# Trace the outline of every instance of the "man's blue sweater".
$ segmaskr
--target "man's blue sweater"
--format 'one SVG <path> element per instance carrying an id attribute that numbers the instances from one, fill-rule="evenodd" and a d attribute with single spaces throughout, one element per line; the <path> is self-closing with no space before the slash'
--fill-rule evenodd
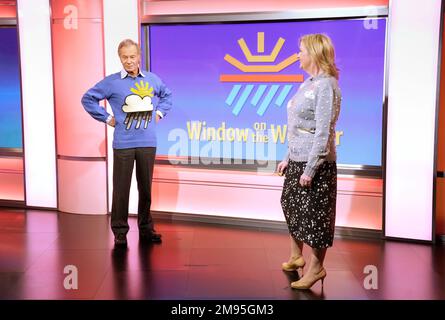
<path id="1" fill-rule="evenodd" d="M 171 97 L 171 92 L 157 75 L 147 71 L 141 71 L 135 79 L 129 75 L 124 70 L 108 76 L 86 92 L 82 98 L 81 102 L 87 112 L 95 119 L 106 123 L 110 116 L 106 110 L 98 104 L 100 100 L 107 99 L 113 112 L 116 122 L 113 141 L 113 148 L 118 149 L 123 149 L 139 147 L 156 147 L 156 112 L 161 113 L 162 117 L 166 115 L 170 109 L 172 104 Z"/>

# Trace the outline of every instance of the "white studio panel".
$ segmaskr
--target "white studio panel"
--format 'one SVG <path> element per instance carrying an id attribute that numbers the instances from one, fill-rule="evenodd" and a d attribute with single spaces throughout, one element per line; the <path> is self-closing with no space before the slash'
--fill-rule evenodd
<path id="1" fill-rule="evenodd" d="M 129 38 L 139 43 L 139 31 L 138 8 L 138 0 L 103 0 L 104 22 L 104 37 L 105 59 L 105 69 L 106 75 L 118 72 L 122 69 L 117 50 L 119 43 L 124 39 Z M 113 152 L 112 145 L 114 130 L 111 126 L 107 126 L 107 146 L 108 168 L 109 209 L 111 212 L 113 185 Z M 135 178 L 135 174 L 133 173 L 130 195 L 129 212 L 133 213 L 137 212 L 137 184 Z M 111 115 L 111 108 L 107 103 L 107 110 Z"/>
<path id="2" fill-rule="evenodd" d="M 385 236 L 430 241 L 432 240 L 434 169 L 437 91 L 441 10 L 441 0 L 428 0 L 421 2 L 414 0 L 390 0 L 389 28 L 388 105 L 386 171 L 385 218 Z"/>
<path id="3" fill-rule="evenodd" d="M 54 106 L 52 64 L 50 16 L 49 0 L 17 0 L 20 46 L 21 80 L 22 91 L 24 150 L 25 170 L 26 206 L 57 208 L 57 191 L 55 137 Z"/>

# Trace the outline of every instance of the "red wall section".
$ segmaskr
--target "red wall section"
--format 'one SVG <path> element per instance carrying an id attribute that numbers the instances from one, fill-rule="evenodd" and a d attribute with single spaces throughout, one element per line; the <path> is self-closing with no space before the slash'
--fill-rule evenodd
<path id="1" fill-rule="evenodd" d="M 0 201 L 3 200 L 24 201 L 24 188 L 23 165 L 23 157 L 0 157 Z"/>
<path id="2" fill-rule="evenodd" d="M 444 48 L 445 40 L 445 31 L 442 35 L 442 52 L 441 63 L 440 86 L 439 115 L 438 132 L 437 155 L 438 153 L 437 162 L 437 171 L 445 172 L 445 148 L 443 147 L 445 144 L 445 46 Z M 441 235 L 445 235 L 445 178 L 441 178 L 437 178 L 436 195 L 436 234 Z"/>
<path id="3" fill-rule="evenodd" d="M 438 153 L 437 162 L 437 171 L 445 171 L 445 148 L 439 147 L 445 145 L 445 49 L 444 44 L 445 46 L 445 32 L 443 32 L 442 37 L 442 50 L 441 63 L 440 86 L 439 112 L 438 135 L 438 140 L 437 155 Z"/>
<path id="4" fill-rule="evenodd" d="M 157 15 L 205 13 L 210 13 L 249 12 L 280 11 L 310 9 L 359 7 L 370 6 L 388 6 L 389 0 L 317 0 L 312 1 L 304 0 L 259 0 L 253 1 L 243 0 L 228 0 L 220 1 L 198 0 L 183 0 L 173 1 L 151 0 L 145 0 L 142 10 L 144 15 Z"/>
<path id="5" fill-rule="evenodd" d="M 436 235 L 445 235 L 445 207 L 444 203 L 445 195 L 445 178 L 437 178 L 436 191 Z"/>
<path id="6" fill-rule="evenodd" d="M 51 0 L 52 19 L 64 19 L 67 15 L 64 11 L 67 5 L 73 5 L 77 7 L 79 14 L 78 18 L 85 19 L 102 19 L 102 0 L 74 0 L 70 1 L 64 0 Z"/>
<path id="7" fill-rule="evenodd" d="M 16 18 L 16 1 L 6 0 L 0 0 L 0 18 Z"/>
<path id="8" fill-rule="evenodd" d="M 80 0 L 76 1 L 68 0 L 51 0 L 52 10 L 53 68 L 54 72 L 55 107 L 57 140 L 57 154 L 65 156 L 98 157 L 105 157 L 106 153 L 105 134 L 105 125 L 94 120 L 84 110 L 80 102 L 82 96 L 86 90 L 104 77 L 102 22 L 102 11 L 101 0 Z M 71 18 L 75 19 L 73 8 L 77 8 L 77 19 L 74 23 Z"/>
<path id="9" fill-rule="evenodd" d="M 107 196 L 106 135 L 105 124 L 95 120 L 86 112 L 81 104 L 81 99 L 86 90 L 90 88 L 104 77 L 103 13 L 102 6 L 102 0 L 51 0 L 51 6 L 52 18 L 51 22 L 56 126 L 58 183 L 58 196 L 59 210 L 65 212 L 87 214 L 107 214 Z"/>
<path id="10" fill-rule="evenodd" d="M 59 183 L 58 191 L 59 193 L 59 211 L 70 213 L 85 214 L 107 214 L 107 198 L 106 185 L 107 179 L 104 161 L 76 161 L 59 159 L 57 163 L 58 167 L 58 175 L 59 181 L 64 181 L 64 183 Z"/>

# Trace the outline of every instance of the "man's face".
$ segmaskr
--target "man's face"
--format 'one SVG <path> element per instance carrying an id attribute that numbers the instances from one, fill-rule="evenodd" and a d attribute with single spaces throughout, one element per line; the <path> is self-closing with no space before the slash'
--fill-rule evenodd
<path id="1" fill-rule="evenodd" d="M 130 46 L 125 46 L 120 49 L 119 54 L 120 59 L 123 67 L 128 73 L 134 76 L 137 76 L 140 60 L 140 55 L 138 54 L 138 50 L 136 46 L 134 45 L 128 45 Z"/>

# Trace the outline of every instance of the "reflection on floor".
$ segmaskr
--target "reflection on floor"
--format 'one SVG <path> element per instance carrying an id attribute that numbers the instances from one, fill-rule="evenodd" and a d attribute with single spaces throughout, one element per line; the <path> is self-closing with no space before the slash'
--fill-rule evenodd
<path id="1" fill-rule="evenodd" d="M 401 242 L 335 239 L 333 247 L 328 251 L 325 264 L 328 275 L 322 292 L 320 283 L 315 284 L 312 290 L 297 291 L 290 288 L 290 282 L 299 278 L 296 273 L 280 271 L 281 263 L 289 257 L 289 239 L 286 233 L 193 223 L 157 221 L 157 231 L 163 234 L 163 243 L 159 245 L 139 246 L 136 217 L 130 217 L 130 231 L 128 235 L 128 250 L 113 250 L 113 235 L 109 229 L 109 216 L 86 216 L 43 211 L 0 209 L 0 299 L 213 299 L 393 299 L 445 299 L 445 247 L 441 245 L 434 246 Z M 378 289 L 365 289 L 368 274 L 364 272 L 365 266 L 375 266 L 378 273 Z M 67 266 L 75 266 L 78 273 L 78 288 L 69 290 L 64 288 L 64 281 L 73 281 L 73 271 L 63 270 Z M 309 259 L 309 251 L 306 246 L 304 254 Z"/>

